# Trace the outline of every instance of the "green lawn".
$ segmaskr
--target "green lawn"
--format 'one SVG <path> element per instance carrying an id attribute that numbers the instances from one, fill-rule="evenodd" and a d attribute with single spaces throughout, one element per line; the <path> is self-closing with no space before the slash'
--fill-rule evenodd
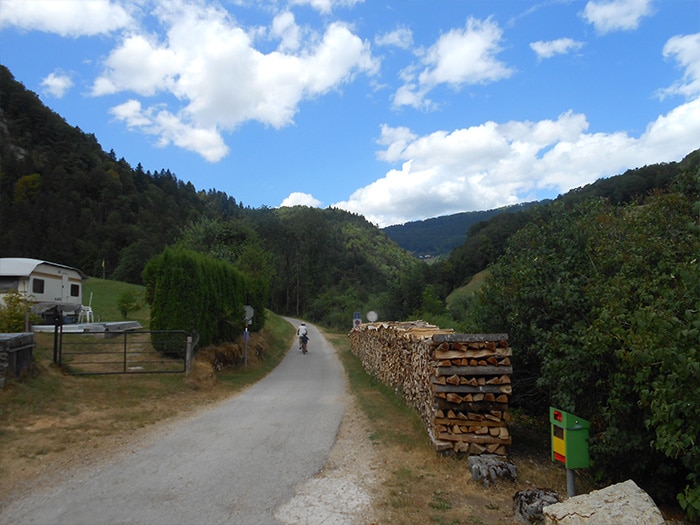
<path id="1" fill-rule="evenodd" d="M 149 329 L 150 307 L 145 302 L 145 286 L 91 277 L 84 282 L 83 293 L 83 303 L 86 307 L 91 304 L 94 313 L 95 321 L 114 322 L 125 320 L 118 308 L 118 301 L 121 294 L 128 291 L 133 292 L 141 305 L 139 310 L 129 313 L 126 320 L 138 321 L 145 329 Z"/>

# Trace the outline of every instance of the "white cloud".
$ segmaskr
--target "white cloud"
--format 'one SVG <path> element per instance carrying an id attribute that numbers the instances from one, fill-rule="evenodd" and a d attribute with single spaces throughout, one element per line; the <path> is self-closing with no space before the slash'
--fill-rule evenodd
<path id="1" fill-rule="evenodd" d="M 335 8 L 342 7 L 351 7 L 358 3 L 361 3 L 365 0 L 293 0 L 289 3 L 293 5 L 307 5 L 325 14 L 331 13 Z"/>
<path id="2" fill-rule="evenodd" d="M 182 119 L 166 110 L 155 107 L 143 109 L 140 102 L 133 99 L 114 107 L 109 111 L 116 119 L 125 123 L 129 129 L 136 130 L 157 137 L 157 146 L 164 147 L 173 144 L 184 149 L 198 153 L 209 162 L 218 162 L 228 154 L 229 151 L 217 129 L 198 127 L 183 123 Z"/>
<path id="3" fill-rule="evenodd" d="M 2 0 L 0 11 L 0 27 L 13 26 L 25 30 L 35 30 L 73 37 L 95 35 L 112 32 L 130 26 L 133 22 L 131 15 L 124 7 L 108 0 L 77 1 L 73 0 Z"/>
<path id="4" fill-rule="evenodd" d="M 294 51 L 300 47 L 301 31 L 299 27 L 295 22 L 293 13 L 287 11 L 276 16 L 273 21 L 271 32 L 272 36 L 280 39 L 280 44 L 277 51 L 284 52 L 285 50 Z"/>
<path id="5" fill-rule="evenodd" d="M 400 27 L 395 30 L 375 37 L 375 44 L 379 46 L 394 46 L 403 49 L 408 49 L 413 43 L 413 35 L 411 30 L 406 27 Z"/>
<path id="6" fill-rule="evenodd" d="M 570 38 L 563 38 L 550 41 L 538 41 L 530 44 L 531 49 L 536 53 L 539 59 L 545 59 L 550 58 L 556 55 L 567 54 L 572 51 L 577 51 L 583 47 L 583 43 L 575 41 Z"/>
<path id="7" fill-rule="evenodd" d="M 311 194 L 300 192 L 294 192 L 284 199 L 280 205 L 280 207 L 306 206 L 313 207 L 320 207 L 321 202 L 315 198 Z"/>
<path id="8" fill-rule="evenodd" d="M 123 91 L 131 91 L 143 96 L 152 96 L 161 91 L 173 89 L 178 72 L 183 68 L 183 58 L 174 50 L 160 45 L 153 39 L 145 35 L 134 34 L 126 37 L 118 47 L 112 51 L 105 61 L 106 73 L 96 79 L 93 85 L 92 94 L 96 96 L 113 94 Z"/>
<path id="9" fill-rule="evenodd" d="M 678 107 L 649 124 L 645 132 L 637 139 L 624 132 L 610 133 L 589 133 L 585 115 L 568 112 L 553 120 L 530 122 L 485 123 L 478 126 L 418 136 L 406 128 L 383 127 L 379 143 L 386 148 L 377 155 L 382 160 L 400 164 L 400 168 L 390 170 L 380 179 L 354 192 L 347 201 L 337 203 L 332 206 L 364 215 L 368 220 L 383 226 L 470 210 L 484 210 L 537 198 L 537 191 L 552 190 L 562 193 L 604 177 L 620 173 L 627 169 L 658 162 L 662 159 L 677 160 L 698 147 L 697 138 L 700 134 L 700 98 Z"/>
<path id="10" fill-rule="evenodd" d="M 408 105 L 416 107 L 430 107 L 432 102 L 424 97 L 437 85 L 447 84 L 456 89 L 464 85 L 491 83 L 509 77 L 513 71 L 494 57 L 500 52 L 500 41 L 503 33 L 498 25 L 490 19 L 482 21 L 473 18 L 469 18 L 464 29 L 454 29 L 440 36 L 436 43 L 426 50 L 421 59 L 421 65 L 410 66 L 401 73 L 405 84 L 398 89 L 394 97 L 394 106 Z"/>
<path id="11" fill-rule="evenodd" d="M 700 32 L 692 35 L 676 36 L 670 39 L 665 45 L 663 50 L 663 54 L 665 58 L 675 57 L 676 61 L 686 69 L 683 78 L 668 88 L 660 92 L 661 96 L 679 94 L 687 97 L 691 97 L 700 94 Z"/>
<path id="12" fill-rule="evenodd" d="M 62 98 L 73 86 L 73 82 L 70 76 L 57 70 L 46 77 L 42 80 L 41 85 L 48 94 L 56 98 Z"/>
<path id="13" fill-rule="evenodd" d="M 581 15 L 588 22 L 593 25 L 599 33 L 603 34 L 619 30 L 632 30 L 637 29 L 642 18 L 652 14 L 651 0 L 603 0 L 599 1 L 589 1 L 586 5 Z"/>
<path id="14" fill-rule="evenodd" d="M 378 62 L 372 55 L 369 46 L 342 23 L 332 23 L 320 34 L 314 34 L 302 40 L 297 38 L 300 30 L 290 14 L 283 13 L 274 19 L 269 34 L 281 38 L 279 49 L 266 54 L 256 50 L 248 33 L 234 23 L 222 8 L 179 2 L 160 5 L 155 13 L 168 32 L 162 41 L 147 35 L 131 34 L 106 58 L 103 74 L 94 81 L 92 93 L 97 96 L 128 91 L 147 97 L 165 93 L 175 96 L 170 103 L 181 104 L 177 109 L 168 111 L 169 121 L 177 119 L 182 130 L 189 129 L 193 136 L 204 130 L 219 137 L 216 141 L 191 139 L 186 141 L 187 146 L 212 161 L 224 149 L 218 146 L 212 147 L 212 142 L 222 142 L 221 132 L 234 129 L 247 121 L 255 121 L 278 128 L 291 124 L 301 101 L 323 95 L 351 81 L 357 73 L 374 74 L 378 69 Z M 184 143 L 165 133 L 163 142 Z M 207 144 L 203 152 L 195 148 L 200 144 Z M 163 112 L 153 109 L 152 114 Z"/>

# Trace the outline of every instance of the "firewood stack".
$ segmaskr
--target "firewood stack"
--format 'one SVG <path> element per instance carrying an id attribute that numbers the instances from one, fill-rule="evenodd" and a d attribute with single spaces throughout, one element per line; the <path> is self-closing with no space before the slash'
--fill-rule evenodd
<path id="1" fill-rule="evenodd" d="M 366 323 L 354 328 L 350 334 L 352 352 L 359 357 L 366 371 L 385 384 L 403 393 L 407 403 L 418 411 L 437 450 L 441 452 L 472 455 L 487 454 L 506 455 L 511 439 L 506 423 L 509 397 L 512 393 L 511 380 L 512 368 L 510 358 L 512 354 L 506 334 L 459 334 L 419 321 L 407 323 Z"/>
<path id="2" fill-rule="evenodd" d="M 506 334 L 437 334 L 432 338 L 435 345 L 432 355 L 436 366 L 432 381 L 436 410 L 433 422 L 435 435 L 438 441 L 450 443 L 452 450 L 473 455 L 485 453 L 507 455 L 506 446 L 512 444 L 506 421 L 509 397 L 512 392 L 511 380 L 512 368 L 510 358 L 512 351 L 509 346 Z"/>

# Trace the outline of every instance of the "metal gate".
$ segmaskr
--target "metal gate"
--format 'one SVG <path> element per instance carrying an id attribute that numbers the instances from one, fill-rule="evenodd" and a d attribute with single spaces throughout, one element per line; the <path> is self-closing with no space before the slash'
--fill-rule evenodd
<path id="1" fill-rule="evenodd" d="M 187 331 L 154 331 L 146 330 L 115 332 L 63 332 L 63 326 L 57 326 L 54 340 L 54 362 L 73 375 L 135 374 L 152 373 L 182 373 L 187 371 L 187 359 L 192 353 L 192 339 Z"/>

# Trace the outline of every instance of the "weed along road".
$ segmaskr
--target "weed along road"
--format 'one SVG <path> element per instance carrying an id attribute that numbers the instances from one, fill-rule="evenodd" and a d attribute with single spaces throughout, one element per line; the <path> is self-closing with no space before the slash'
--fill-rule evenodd
<path id="1" fill-rule="evenodd" d="M 276 524 L 275 510 L 293 498 L 295 486 L 309 479 L 321 469 L 335 440 L 343 414 L 345 381 L 343 369 L 333 349 L 316 328 L 309 325 L 309 353 L 302 356 L 296 340 L 279 366 L 264 379 L 232 398 L 185 420 L 168 425 L 161 435 L 153 437 L 139 447 L 131 447 L 106 463 L 70 474 L 64 481 L 24 499 L 12 502 L 0 514 L 2 524 L 185 524 Z"/>

